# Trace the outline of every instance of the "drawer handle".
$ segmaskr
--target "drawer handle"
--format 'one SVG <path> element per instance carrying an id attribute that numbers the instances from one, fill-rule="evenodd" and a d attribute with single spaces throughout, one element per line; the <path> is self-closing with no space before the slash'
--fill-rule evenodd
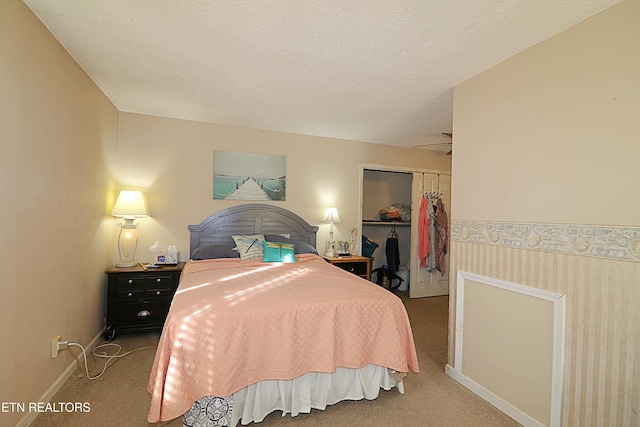
<path id="1" fill-rule="evenodd" d="M 134 280 L 130 279 L 128 281 L 129 284 L 133 283 L 133 281 Z"/>
<path id="2" fill-rule="evenodd" d="M 132 293 L 130 292 L 126 295 L 129 297 L 133 296 L 132 295 Z"/>
<path id="3" fill-rule="evenodd" d="M 140 311 L 137 315 L 139 317 L 145 317 L 150 316 L 150 312 L 146 310 L 144 310 Z"/>
<path id="4" fill-rule="evenodd" d="M 161 295 L 161 291 L 157 291 L 156 294 L 157 295 Z"/>
<path id="5" fill-rule="evenodd" d="M 162 279 L 158 278 L 156 279 L 158 283 L 162 281 L 160 280 Z"/>
<path id="6" fill-rule="evenodd" d="M 355 272 L 355 268 L 354 266 L 350 266 L 348 271 L 352 273 Z"/>

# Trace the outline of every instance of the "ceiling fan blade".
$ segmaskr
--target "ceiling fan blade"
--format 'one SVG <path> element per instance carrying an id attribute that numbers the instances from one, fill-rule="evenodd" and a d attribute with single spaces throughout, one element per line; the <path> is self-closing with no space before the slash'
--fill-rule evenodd
<path id="1" fill-rule="evenodd" d="M 444 132 L 442 133 L 441 134 L 441 135 L 452 139 L 452 133 Z M 452 150 L 451 150 L 447 152 L 446 155 L 450 155 L 452 154 Z"/>
<path id="2" fill-rule="evenodd" d="M 449 146 L 452 144 L 450 143 L 429 143 L 425 144 L 419 144 L 411 146 L 414 148 L 425 147 L 434 147 Z"/>
<path id="3" fill-rule="evenodd" d="M 411 147 L 416 148 L 424 147 L 428 148 L 435 147 L 447 146 L 451 146 L 452 145 L 452 141 L 447 141 L 449 142 L 433 142 L 422 144 L 414 145 Z M 442 132 L 441 135 L 450 139 L 452 139 L 452 133 L 446 133 Z M 445 154 L 447 155 L 451 155 L 451 150 Z"/>

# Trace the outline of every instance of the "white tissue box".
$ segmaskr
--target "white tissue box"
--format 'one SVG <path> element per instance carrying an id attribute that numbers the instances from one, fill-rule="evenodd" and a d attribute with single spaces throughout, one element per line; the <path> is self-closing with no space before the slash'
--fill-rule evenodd
<path id="1" fill-rule="evenodd" d="M 176 252 L 170 252 L 165 255 L 165 259 L 164 263 L 167 264 L 177 264 L 178 262 L 178 253 Z"/>

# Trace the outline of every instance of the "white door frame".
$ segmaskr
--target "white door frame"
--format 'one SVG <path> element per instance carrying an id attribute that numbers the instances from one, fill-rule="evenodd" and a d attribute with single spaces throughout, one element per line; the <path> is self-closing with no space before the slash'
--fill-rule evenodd
<path id="1" fill-rule="evenodd" d="M 392 165 L 360 163 L 359 174 L 358 216 L 357 221 L 358 235 L 362 236 L 363 203 L 364 181 L 364 170 L 372 170 L 392 172 L 417 173 L 446 174 L 451 175 L 451 171 L 444 170 L 415 168 Z M 360 244 L 359 254 L 361 255 L 362 248 Z"/>

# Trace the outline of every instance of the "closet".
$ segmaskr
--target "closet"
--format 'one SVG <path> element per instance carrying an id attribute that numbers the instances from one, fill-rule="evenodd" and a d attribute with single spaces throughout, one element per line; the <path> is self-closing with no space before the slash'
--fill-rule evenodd
<path id="1" fill-rule="evenodd" d="M 418 225 L 420 205 L 424 195 L 428 193 L 437 194 L 442 198 L 447 215 L 451 197 L 449 172 L 418 171 L 379 165 L 361 165 L 361 235 L 378 245 L 373 254 L 372 270 L 387 264 L 386 247 L 387 238 L 397 235 L 401 268 L 409 269 L 409 297 L 414 298 L 448 294 L 448 269 L 443 276 L 438 270 L 430 271 L 419 266 L 418 250 L 419 246 L 419 229 Z M 394 206 L 398 206 L 404 216 L 402 221 L 393 221 L 383 215 L 381 220 L 380 210 Z M 445 264 L 448 267 L 449 261 L 447 253 Z"/>

